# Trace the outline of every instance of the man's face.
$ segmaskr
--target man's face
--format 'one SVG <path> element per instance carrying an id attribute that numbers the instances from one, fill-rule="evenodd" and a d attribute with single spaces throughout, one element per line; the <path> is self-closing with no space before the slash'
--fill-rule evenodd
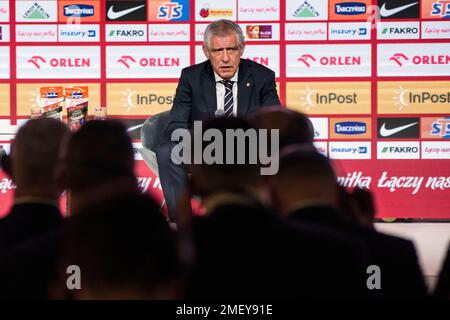
<path id="1" fill-rule="evenodd" d="M 223 79 L 227 80 L 233 77 L 239 67 L 240 59 L 244 51 L 244 44 L 241 49 L 238 46 L 238 39 L 236 33 L 232 33 L 221 37 L 212 35 L 210 41 L 210 49 L 203 45 L 203 50 L 206 56 L 210 61 L 215 72 Z"/>

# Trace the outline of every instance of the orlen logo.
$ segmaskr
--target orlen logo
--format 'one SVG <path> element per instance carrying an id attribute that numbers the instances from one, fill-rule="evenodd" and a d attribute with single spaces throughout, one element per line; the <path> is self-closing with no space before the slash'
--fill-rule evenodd
<path id="1" fill-rule="evenodd" d="M 401 68 L 403 65 L 403 61 L 407 61 L 409 60 L 407 56 L 401 53 L 396 53 L 388 60 L 396 62 Z"/>
<path id="2" fill-rule="evenodd" d="M 345 2 L 343 3 L 337 3 L 335 6 L 335 13 L 339 15 L 354 15 L 365 14 L 366 12 L 366 5 L 365 3 L 357 2 Z"/>
<path id="3" fill-rule="evenodd" d="M 388 61 L 393 61 L 401 67 L 408 61 L 415 65 L 446 65 L 450 64 L 450 55 L 417 55 L 410 58 L 405 54 L 401 53 L 395 53 Z"/>
<path id="4" fill-rule="evenodd" d="M 442 18 L 450 18 L 450 0 L 438 0 L 437 2 L 432 4 L 432 6 L 431 17 Z"/>
<path id="5" fill-rule="evenodd" d="M 313 55 L 309 54 L 302 54 L 296 61 L 301 62 L 310 69 L 311 65 L 310 61 L 317 62 L 323 66 L 347 66 L 361 65 L 361 56 L 323 56 L 317 59 Z"/>
<path id="6" fill-rule="evenodd" d="M 90 67 L 90 59 L 88 58 L 53 58 L 48 61 L 41 56 L 33 56 L 26 62 L 33 64 L 37 69 L 41 69 L 41 66 L 47 64 L 54 68 L 59 67 L 75 67 L 73 68 L 82 67 Z"/>
<path id="7" fill-rule="evenodd" d="M 163 58 L 159 57 L 153 58 L 154 57 L 148 58 L 142 58 L 139 60 L 137 60 L 133 57 L 129 55 L 122 55 L 117 61 L 118 63 L 122 63 L 126 68 L 130 69 L 132 65 L 137 64 L 142 67 L 180 67 L 180 58 Z"/>
<path id="8" fill-rule="evenodd" d="M 86 5 L 79 4 L 75 5 L 68 5 L 64 6 L 63 11 L 64 9 L 64 16 L 69 17 L 89 17 L 94 16 L 94 6 L 90 5 Z"/>
<path id="9" fill-rule="evenodd" d="M 165 2 L 164 4 L 158 7 L 158 12 L 157 19 L 168 20 L 181 18 L 183 14 L 182 10 L 183 6 L 177 2 Z"/>

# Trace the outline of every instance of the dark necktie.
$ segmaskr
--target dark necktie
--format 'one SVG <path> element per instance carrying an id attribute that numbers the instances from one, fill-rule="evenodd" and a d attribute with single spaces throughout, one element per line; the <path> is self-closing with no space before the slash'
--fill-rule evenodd
<path id="1" fill-rule="evenodd" d="M 223 83 L 225 87 L 224 106 L 224 117 L 229 117 L 233 115 L 234 104 L 233 91 L 233 81 L 227 80 L 222 80 L 221 82 Z"/>

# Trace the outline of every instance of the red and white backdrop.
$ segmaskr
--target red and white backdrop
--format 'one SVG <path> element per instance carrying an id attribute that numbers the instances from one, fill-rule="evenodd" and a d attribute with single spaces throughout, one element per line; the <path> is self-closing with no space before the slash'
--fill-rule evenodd
<path id="1" fill-rule="evenodd" d="M 87 85 L 89 89 L 89 109 L 105 105 L 109 117 L 122 119 L 128 126 L 138 150 L 140 126 L 146 118 L 171 107 L 181 68 L 205 60 L 201 47 L 204 29 L 209 22 L 223 18 L 238 21 L 248 39 L 244 56 L 275 70 L 281 101 L 290 108 L 308 113 L 314 122 L 317 148 L 335 161 L 340 183 L 349 187 L 366 186 L 375 192 L 380 217 L 436 218 L 450 218 L 450 9 L 450 0 L 285 0 L 149 0 L 117 1 L 82 0 L 12 1 L 0 0 L 0 145 L 7 150 L 18 127 L 29 118 L 31 107 L 39 105 L 39 88 L 43 86 L 65 85 Z M 160 182 L 147 168 L 136 151 L 138 176 L 142 190 L 161 196 Z M 10 206 L 14 185 L 0 170 L 0 217 Z"/>

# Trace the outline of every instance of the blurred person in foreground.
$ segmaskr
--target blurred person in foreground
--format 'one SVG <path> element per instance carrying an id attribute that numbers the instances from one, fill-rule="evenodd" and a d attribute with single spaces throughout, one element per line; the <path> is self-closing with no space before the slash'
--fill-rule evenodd
<path id="1" fill-rule="evenodd" d="M 249 163 L 250 142 L 248 140 L 243 150 L 234 146 L 234 164 L 204 163 L 191 165 L 190 193 L 200 196 L 206 209 L 206 215 L 202 217 L 193 217 L 190 223 L 195 246 L 196 258 L 188 287 L 188 297 L 196 299 L 215 299 L 230 298 L 253 299 L 275 298 L 282 299 L 297 298 L 358 297 L 362 290 L 359 280 L 362 273 L 363 249 L 341 237 L 332 235 L 309 228 L 292 228 L 286 224 L 267 206 L 267 202 L 262 193 L 265 177 L 261 175 L 261 163 Z M 225 134 L 227 130 L 240 130 L 243 135 L 254 129 L 248 121 L 238 118 L 221 118 L 209 121 L 204 126 L 204 132 L 211 129 L 221 133 L 224 139 L 220 147 L 224 149 L 215 153 L 226 155 L 230 151 L 226 146 L 233 143 L 229 136 Z M 189 215 L 189 211 L 181 211 L 177 213 L 183 223 L 189 220 L 181 218 Z M 244 164 L 235 164 L 238 155 L 246 159 Z M 179 231 L 184 232 L 185 225 L 181 222 Z M 206 150 L 210 144 L 203 144 L 202 150 Z"/>
<path id="2" fill-rule="evenodd" d="M 70 193 L 71 212 L 75 214 L 85 206 L 97 202 L 101 202 L 123 193 L 139 193 L 137 182 L 134 172 L 134 154 L 131 140 L 127 133 L 124 125 L 118 121 L 110 120 L 94 120 L 85 124 L 72 136 L 67 145 L 64 156 L 64 167 L 61 171 L 61 179 L 66 185 Z"/>
<path id="3" fill-rule="evenodd" d="M 183 291 L 180 264 L 176 242 L 173 234 L 154 200 L 147 195 L 131 193 L 113 196 L 106 201 L 87 206 L 69 221 L 64 231 L 62 256 L 58 264 L 59 280 L 52 285 L 51 297 L 58 299 L 66 298 L 73 299 L 110 299 L 114 300 L 121 299 L 178 299 L 183 298 Z M 80 267 L 80 289 L 67 290 L 66 282 L 70 275 L 66 271 L 69 266 Z"/>
<path id="4" fill-rule="evenodd" d="M 339 210 L 340 205 L 339 192 L 334 171 L 328 159 L 309 147 L 301 146 L 290 146 L 283 150 L 280 157 L 280 169 L 277 175 L 270 177 L 269 181 L 272 197 L 272 202 L 280 214 L 296 224 L 312 225 L 335 232 L 351 236 L 363 242 L 368 249 L 369 259 L 369 265 L 375 265 L 379 267 L 381 272 L 381 290 L 372 290 L 369 297 L 393 299 L 414 298 L 423 298 L 426 294 L 426 288 L 413 243 L 410 241 L 380 233 L 371 228 L 358 224 L 344 212 Z"/>
<path id="5" fill-rule="evenodd" d="M 67 126 L 58 120 L 47 118 L 41 118 L 28 121 L 18 131 L 11 148 L 11 154 L 2 159 L 5 172 L 12 178 L 17 187 L 14 193 L 14 203 L 9 213 L 4 219 L 0 220 L 0 252 L 19 244 L 55 228 L 60 224 L 63 218 L 59 209 L 59 201 L 63 188 L 57 180 L 57 170 L 60 160 L 59 156 L 62 145 L 67 142 L 70 132 Z"/>
<path id="6" fill-rule="evenodd" d="M 57 256 L 58 244 L 53 235 L 57 232 L 63 222 L 63 218 L 59 209 L 59 202 L 63 187 L 58 180 L 58 170 L 61 161 L 60 154 L 62 147 L 70 137 L 70 132 L 67 126 L 60 121 L 48 118 L 40 118 L 28 121 L 19 130 L 12 145 L 11 155 L 3 158 L 3 165 L 5 170 L 12 178 L 17 186 L 14 196 L 14 204 L 9 214 L 0 223 L 0 254 L 0 299 L 45 299 L 47 295 L 48 284 L 53 274 L 54 262 Z"/>
<path id="7" fill-rule="evenodd" d="M 286 108 L 272 107 L 268 107 L 259 110 L 253 114 L 249 116 L 249 121 L 256 127 L 260 129 L 279 129 L 279 145 L 280 149 L 286 146 L 293 144 L 303 143 L 312 145 L 314 137 L 314 129 L 311 121 L 305 114 Z"/>

